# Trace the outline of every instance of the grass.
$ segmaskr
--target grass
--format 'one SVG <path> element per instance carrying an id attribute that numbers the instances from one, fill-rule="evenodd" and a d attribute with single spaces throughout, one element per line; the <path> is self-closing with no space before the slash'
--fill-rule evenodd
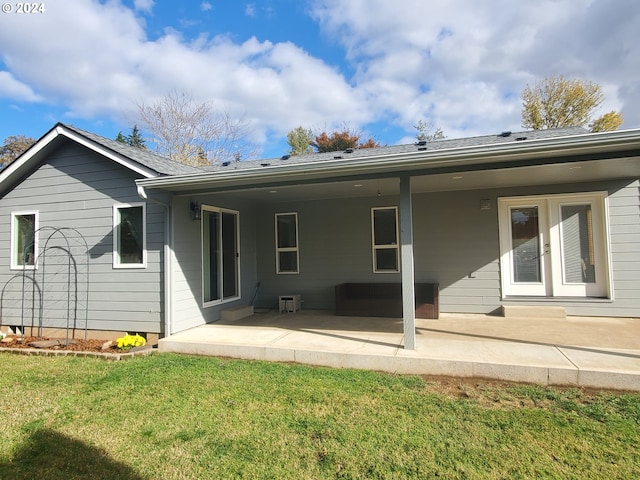
<path id="1" fill-rule="evenodd" d="M 640 394 L 598 393 L 527 386 L 435 380 L 362 371 L 339 370 L 293 365 L 162 354 L 113 363 L 89 358 L 35 357 L 0 354 L 0 479 L 209 479 L 437 478 L 464 479 L 534 478 L 591 479 L 640 478 Z"/>

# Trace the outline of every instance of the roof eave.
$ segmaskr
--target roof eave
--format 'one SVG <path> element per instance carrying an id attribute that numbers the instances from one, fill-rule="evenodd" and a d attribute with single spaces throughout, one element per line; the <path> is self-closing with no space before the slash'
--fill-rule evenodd
<path id="1" fill-rule="evenodd" d="M 68 138 L 113 161 L 131 170 L 145 178 L 155 178 L 159 173 L 143 166 L 122 155 L 119 154 L 67 128 L 62 124 L 58 123 L 25 152 L 5 168 L 0 176 L 0 190 L 16 176 L 26 172 L 32 167 L 32 164 L 41 152 L 47 148 L 54 140 L 61 136 Z"/>
<path id="2" fill-rule="evenodd" d="M 355 174 L 370 175 L 388 172 L 398 173 L 404 171 L 437 169 L 445 167 L 462 168 L 479 164 L 491 164 L 497 167 L 506 162 L 517 160 L 526 160 L 619 151 L 636 148 L 640 148 L 640 129 L 542 139 L 502 144 L 454 148 L 443 150 L 432 150 L 364 157 L 349 160 L 337 159 L 320 162 L 303 162 L 294 164 L 225 171 L 221 171 L 136 180 L 139 185 L 145 188 L 169 189 L 207 184 L 218 187 L 228 187 L 240 185 L 267 183 L 276 180 L 286 182 L 305 179 L 348 176 Z"/>

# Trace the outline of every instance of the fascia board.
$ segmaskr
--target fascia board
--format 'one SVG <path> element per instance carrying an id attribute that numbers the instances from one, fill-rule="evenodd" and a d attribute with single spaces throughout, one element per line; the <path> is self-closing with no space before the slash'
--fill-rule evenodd
<path id="1" fill-rule="evenodd" d="M 55 127 L 42 137 L 37 143 L 32 146 L 23 154 L 4 168 L 0 174 L 0 190 L 2 190 L 2 186 L 10 182 L 13 176 L 27 168 L 30 163 L 32 158 L 34 157 L 57 137 L 59 134 Z"/>
<path id="2" fill-rule="evenodd" d="M 455 166 L 461 168 L 478 164 L 494 164 L 497 168 L 502 163 L 514 160 L 527 160 L 547 157 L 551 158 L 564 156 L 618 151 L 633 148 L 640 148 L 640 130 L 623 131 L 533 140 L 507 144 L 497 144 L 436 150 L 374 156 L 351 160 L 340 159 L 237 170 L 223 171 L 163 177 L 137 181 L 138 185 L 148 188 L 163 188 L 167 189 L 201 185 L 206 183 L 212 186 L 227 187 L 235 185 L 259 184 L 274 181 L 294 181 L 298 179 L 306 179 L 346 176 L 356 174 L 364 175 L 388 172 L 393 173 L 418 169 L 432 169 Z"/>

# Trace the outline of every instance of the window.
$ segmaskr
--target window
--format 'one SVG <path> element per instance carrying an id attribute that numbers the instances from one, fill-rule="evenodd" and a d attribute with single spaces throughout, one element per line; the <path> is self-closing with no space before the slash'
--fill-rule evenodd
<path id="1" fill-rule="evenodd" d="M 373 267 L 374 273 L 394 273 L 399 271 L 399 261 L 397 207 L 372 208 L 372 232 L 373 254 Z"/>
<path id="2" fill-rule="evenodd" d="M 499 204 L 501 259 L 501 277 L 504 296 L 589 297 L 609 297 L 610 295 L 606 210 L 606 193 L 602 192 L 591 193 L 501 198 Z"/>
<path id="3" fill-rule="evenodd" d="M 298 230 L 297 213 L 280 213 L 275 215 L 276 247 L 276 272 L 279 274 L 299 274 Z"/>
<path id="4" fill-rule="evenodd" d="M 36 265 L 37 239 L 36 232 L 38 228 L 37 212 L 20 212 L 12 213 L 11 217 L 11 269 L 35 269 Z"/>
<path id="5" fill-rule="evenodd" d="M 113 225 L 114 241 L 113 264 L 114 268 L 142 268 L 146 267 L 146 208 L 145 204 L 114 205 Z"/>
<path id="6" fill-rule="evenodd" d="M 202 205 L 201 210 L 203 278 L 203 302 L 205 306 L 222 303 L 224 301 L 239 298 L 239 212 L 208 206 Z"/>

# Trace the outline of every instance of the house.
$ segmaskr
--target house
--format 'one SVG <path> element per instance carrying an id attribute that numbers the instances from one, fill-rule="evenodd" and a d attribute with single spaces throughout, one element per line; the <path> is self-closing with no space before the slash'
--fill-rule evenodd
<path id="1" fill-rule="evenodd" d="M 5 251 L 0 264 L 0 285 L 21 269 L 10 261 L 17 249 L 15 240 L 9 249 L 10 226 L 36 211 L 39 224 L 73 225 L 89 239 L 90 258 L 88 323 L 91 330 L 134 331 L 166 335 L 218 320 L 223 312 L 245 305 L 278 309 L 280 297 L 302 302 L 304 308 L 335 311 L 336 285 L 347 283 L 400 284 L 406 348 L 414 348 L 416 284 L 438 284 L 440 312 L 498 314 L 512 307 L 557 307 L 570 316 L 637 317 L 640 306 L 640 129 L 592 134 L 580 128 L 519 132 L 387 147 L 228 163 L 200 169 L 180 165 L 60 124 L 0 175 L 0 233 Z M 140 261 L 140 251 L 117 244 L 131 205 L 145 221 L 146 261 Z M 133 254 L 133 264 L 117 265 L 118 247 Z M 101 214 L 88 210 L 94 201 L 102 206 Z M 46 175 L 49 170 L 61 173 L 59 181 Z"/>
<path id="2" fill-rule="evenodd" d="M 199 170 L 135 148 L 62 124 L 57 124 L 26 152 L 0 172 L 0 324 L 5 328 L 39 327 L 45 330 L 73 328 L 80 334 L 87 326 L 94 336 L 113 338 L 113 334 L 130 331 L 147 333 L 150 338 L 159 336 L 164 330 L 164 262 L 168 214 L 163 206 L 142 200 L 137 193 L 136 179 L 191 173 Z"/>

